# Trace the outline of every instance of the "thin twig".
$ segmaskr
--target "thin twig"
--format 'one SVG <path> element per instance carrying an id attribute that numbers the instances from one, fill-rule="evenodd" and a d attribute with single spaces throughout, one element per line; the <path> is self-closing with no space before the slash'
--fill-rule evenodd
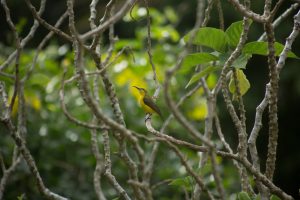
<path id="1" fill-rule="evenodd" d="M 130 8 L 132 4 L 133 4 L 135 0 L 127 0 L 115 15 L 109 18 L 103 23 L 101 24 L 96 28 L 82 35 L 81 38 L 83 40 L 85 40 L 96 34 L 98 34 L 102 33 L 112 24 L 114 24 L 122 18 L 127 12 Z"/>
<path id="2" fill-rule="evenodd" d="M 34 22 L 31 28 L 30 29 L 29 33 L 20 41 L 20 44 L 21 48 L 24 48 L 29 41 L 33 38 L 36 31 L 39 25 L 38 21 L 36 20 L 34 20 Z M 11 64 L 11 63 L 15 58 L 17 54 L 17 50 L 16 50 L 12 53 L 11 53 L 7 59 L 7 60 L 4 61 L 0 67 L 0 71 L 2 71 Z M 40 7 L 38 13 L 40 15 L 44 12 L 46 3 L 46 0 L 42 0 L 40 4 Z"/>
<path id="3" fill-rule="evenodd" d="M 278 27 L 290 14 L 299 7 L 299 3 L 295 3 L 290 6 L 291 7 L 287 9 L 278 17 L 277 18 L 272 24 L 272 25 L 274 28 L 274 29 Z M 265 41 L 266 39 L 266 33 L 264 32 L 260 37 L 258 40 L 259 41 Z"/>
<path id="4" fill-rule="evenodd" d="M 256 169 L 245 157 L 240 157 L 239 155 L 225 152 L 217 151 L 216 154 L 224 158 L 229 158 L 233 159 L 241 164 L 252 174 L 266 186 L 270 189 L 271 193 L 275 194 L 282 199 L 287 200 L 293 200 L 295 199 L 291 196 L 287 194 L 281 189 L 278 187 L 270 180 L 263 174 Z"/>
<path id="5" fill-rule="evenodd" d="M 70 36 L 59 29 L 53 26 L 48 23 L 43 19 L 41 17 L 38 12 L 37 12 L 35 7 L 34 7 L 30 1 L 31 0 L 25 0 L 26 3 L 32 14 L 35 19 L 39 21 L 39 23 L 49 30 L 55 33 L 65 39 L 71 42 L 72 42 L 72 37 L 70 37 Z"/>
<path id="6" fill-rule="evenodd" d="M 24 77 L 21 81 L 23 83 L 25 83 L 30 77 L 36 65 L 38 58 L 39 55 L 41 51 L 44 47 L 45 45 L 51 38 L 54 34 L 54 32 L 49 32 L 43 39 L 39 44 L 37 48 L 36 49 L 35 54 L 33 60 L 31 64 L 31 66 Z M 58 28 L 64 21 L 68 16 L 67 10 L 66 12 L 61 15 L 61 16 L 57 21 L 54 27 Z"/>
<path id="7" fill-rule="evenodd" d="M 221 30 L 224 30 L 224 16 L 222 7 L 221 0 L 216 0 L 216 4 L 218 12 L 219 18 L 219 24 L 221 25 L 219 25 Z"/>
<path id="8" fill-rule="evenodd" d="M 221 73 L 220 78 L 218 81 L 217 85 L 221 83 L 222 92 L 227 109 L 237 130 L 239 139 L 238 151 L 244 156 L 246 151 L 247 153 L 247 137 L 246 132 L 241 121 L 238 116 L 234 108 L 232 101 L 231 101 L 227 87 L 226 80 L 226 75 L 234 60 L 236 60 L 241 53 L 242 48 L 244 45 L 247 39 L 248 31 L 249 33 L 250 22 L 248 19 L 244 19 L 243 25 L 243 30 L 238 44 L 236 48 L 230 56 L 225 63 Z M 247 172 L 242 168 L 241 180 L 242 182 L 242 187 L 244 191 L 251 192 L 252 190 L 248 179 Z"/>
<path id="9" fill-rule="evenodd" d="M 242 15 L 243 13 L 243 16 L 247 17 L 253 20 L 254 21 L 261 23 L 263 23 L 267 21 L 267 18 L 264 16 L 258 15 L 260 14 L 255 13 L 240 3 L 239 2 L 238 0 L 228 0 Z"/>
<path id="10" fill-rule="evenodd" d="M 18 134 L 16 129 L 10 117 L 10 115 L 6 114 L 5 115 L 5 117 L 0 119 L 2 123 L 6 126 L 8 130 L 10 135 L 13 139 L 18 148 L 27 164 L 32 174 L 35 179 L 37 186 L 41 194 L 45 196 L 48 199 L 53 200 L 51 199 L 58 200 L 67 200 L 67 198 L 61 196 L 51 191 L 45 186 L 41 176 L 38 169 L 35 161 L 26 145 L 26 143 L 24 139 Z M 6 95 L 5 92 L 5 88 L 1 81 L 0 84 L 0 99 L 4 100 Z M 8 109 L 4 110 L 4 113 L 9 113 L 8 108 L 7 106 L 7 108 Z M 3 103 L 7 104 L 7 101 Z"/>
<path id="11" fill-rule="evenodd" d="M 0 161 L 2 169 L 2 177 L 0 181 L 0 200 L 4 199 L 3 198 L 4 193 L 6 185 L 11 175 L 16 169 L 16 168 L 20 162 L 21 161 L 21 157 L 19 155 L 17 159 L 12 161 L 11 165 L 6 169 L 4 165 L 4 160 L 0 153 Z"/>
<path id="12" fill-rule="evenodd" d="M 152 53 L 151 52 L 152 48 L 151 41 L 151 20 L 150 13 L 149 9 L 148 0 L 144 0 L 146 5 L 147 17 L 147 51 L 149 59 L 149 61 L 151 65 L 153 73 L 153 79 L 155 83 L 156 86 L 160 85 L 159 84 L 157 78 L 156 69 L 155 65 L 153 61 Z"/>
<path id="13" fill-rule="evenodd" d="M 208 4 L 206 9 L 205 12 L 205 16 L 203 21 L 201 25 L 201 27 L 203 27 L 207 26 L 208 23 L 210 19 L 211 12 L 215 2 L 215 0 L 208 0 Z"/>
<path id="14" fill-rule="evenodd" d="M 163 139 L 163 141 L 170 142 L 179 145 L 185 146 L 192 149 L 202 152 L 206 152 L 207 151 L 207 147 L 197 145 L 181 140 L 179 140 L 171 136 L 161 133 L 153 128 L 152 124 L 151 124 L 150 120 L 146 120 L 146 124 L 147 130 L 156 136 Z"/>
<path id="15" fill-rule="evenodd" d="M 67 68 L 64 68 L 64 71 L 61 83 L 61 87 L 59 91 L 59 97 L 61 107 L 65 115 L 69 120 L 77 125 L 90 129 L 94 129 L 101 130 L 107 128 L 104 126 L 100 126 L 96 125 L 81 121 L 78 119 L 72 116 L 68 111 L 64 102 L 64 98 L 65 78 L 64 78 L 67 72 Z"/>
<path id="16" fill-rule="evenodd" d="M 119 194 L 125 199 L 127 200 L 131 200 L 131 199 L 126 192 L 117 181 L 114 175 L 112 174 L 111 170 L 111 166 L 110 149 L 109 138 L 108 131 L 105 130 L 103 133 L 103 138 L 105 161 L 105 171 L 104 175 L 107 177 L 110 182 L 114 187 Z"/>

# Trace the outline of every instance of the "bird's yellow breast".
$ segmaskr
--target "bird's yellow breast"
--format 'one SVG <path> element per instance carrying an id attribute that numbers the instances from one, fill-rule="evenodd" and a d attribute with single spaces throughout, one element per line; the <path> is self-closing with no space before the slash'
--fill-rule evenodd
<path id="1" fill-rule="evenodd" d="M 140 97 L 139 99 L 139 103 L 143 110 L 147 113 L 151 113 L 151 114 L 155 112 L 152 108 L 146 105 L 143 100 L 144 97 Z"/>

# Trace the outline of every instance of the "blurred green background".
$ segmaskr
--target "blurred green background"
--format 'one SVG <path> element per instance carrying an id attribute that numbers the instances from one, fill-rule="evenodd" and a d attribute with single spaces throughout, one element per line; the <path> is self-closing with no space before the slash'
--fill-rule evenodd
<path id="1" fill-rule="evenodd" d="M 53 37 L 40 54 L 31 79 L 26 83 L 25 92 L 28 131 L 27 140 L 28 145 L 36 161 L 46 185 L 51 189 L 58 193 L 73 199 L 95 199 L 92 180 L 95 164 L 95 160 L 91 152 L 89 131 L 68 121 L 60 109 L 58 93 L 64 66 L 68 68 L 67 79 L 73 75 L 73 57 L 71 44 L 58 37 Z M 154 88 L 151 67 L 148 61 L 146 41 L 146 28 L 145 9 L 142 4 L 134 7 L 132 13 L 133 19 L 128 15 L 115 25 L 115 32 L 119 39 L 114 54 L 125 46 L 129 46 L 133 49 L 131 53 L 127 51 L 108 69 L 109 74 L 114 82 L 126 123 L 129 128 L 144 134 L 148 134 L 144 125 L 144 114 L 138 106 L 135 100 L 136 94 L 131 86 L 136 85 L 147 87 L 152 93 Z M 300 150 L 298 144 L 300 140 L 300 133 L 298 125 L 300 121 L 300 98 L 299 59 L 288 59 L 284 68 L 281 73 L 279 95 L 279 141 L 277 166 L 274 179 L 276 185 L 296 197 L 298 194 L 300 175 L 298 171 L 300 167 Z M 150 4 L 151 8 L 153 45 L 152 52 L 160 83 L 164 82 L 164 71 L 174 65 L 182 48 L 179 40 L 194 26 L 196 1 L 189 1 L 169 0 L 163 1 L 153 0 Z M 247 129 L 249 134 L 252 128 L 255 115 L 255 109 L 264 96 L 265 86 L 268 80 L 267 58 L 263 56 L 253 56 L 247 65 L 245 73 L 252 86 L 244 97 L 247 114 Z M 186 189 L 191 190 L 188 178 L 175 154 L 162 144 L 155 166 L 152 184 L 167 179 L 184 180 Z M 31 175 L 25 163 L 21 163 L 11 178 L 5 192 L 4 199 L 14 199 L 18 196 L 24 194 L 29 199 L 39 199 L 40 197 Z M 203 131 L 206 106 L 203 91 L 199 90 L 192 98 L 188 99 L 181 109 L 197 128 Z M 74 82 L 66 86 L 65 99 L 68 110 L 79 119 L 86 121 L 91 121 L 92 117 L 89 110 L 85 105 Z M 23 1 L 11 0 L 7 3 L 11 9 L 13 20 L 17 25 L 21 38 L 27 34 L 32 24 L 31 14 Z M 230 161 L 219 158 L 218 162 L 222 165 L 222 175 L 227 194 L 233 195 L 241 190 L 237 180 L 238 176 Z M 36 47 L 48 32 L 43 27 L 39 27 L 34 38 L 22 52 L 20 68 L 21 76 L 25 74 L 32 61 Z M 0 63 L 4 61 L 13 50 L 13 37 L 5 20 L 2 7 L 0 13 L 1 30 L 0 35 Z M 223 102 L 223 98 L 219 95 L 218 104 L 218 111 L 223 129 L 227 139 L 235 149 L 237 142 L 237 135 Z M 89 1 L 81 0 L 75 0 L 76 26 L 81 34 L 89 29 Z M 194 72 L 193 68 L 180 71 L 172 81 L 172 92 L 173 98 L 178 100 L 186 91 L 185 87 Z M 164 185 L 156 189 L 154 193 L 154 199 L 184 199 L 184 194 L 176 182 L 172 185 Z M 65 1 L 53 0 L 47 2 L 43 18 L 53 25 L 66 8 Z M 13 141 L 2 124 L 0 124 L 0 150 L 8 166 L 11 158 L 13 147 Z M 262 163 L 265 163 L 268 136 L 267 115 L 264 114 L 264 125 L 258 139 L 258 148 Z M 113 153 L 112 160 L 114 166 L 113 171 L 122 185 L 126 185 L 127 170 L 123 163 Z M 225 28 L 234 22 L 242 19 L 241 15 L 237 12 L 226 2 L 222 0 L 222 5 L 224 9 Z M 276 38 L 278 42 L 283 43 L 293 27 L 292 15 L 276 29 Z M 179 124 L 172 121 L 167 131 L 169 134 L 191 141 Z M 255 41 L 262 34 L 263 28 L 260 24 L 252 23 L 248 41 Z M 100 94 L 102 107 L 107 114 L 112 116 L 109 102 L 100 84 Z M 103 186 L 105 194 L 111 199 L 117 196 L 114 190 L 103 177 Z M 210 175 L 210 168 L 208 167 L 199 172 L 205 177 L 205 181 L 212 189 L 215 187 Z M 183 149 L 196 169 L 198 157 L 194 152 Z M 208 26 L 218 27 L 218 18 L 216 9 L 214 9 Z M 158 103 L 165 117 L 170 114 L 165 104 L 161 93 Z M 252 6 L 255 11 L 261 13 L 263 9 L 263 1 L 255 1 Z M 85 66 L 91 71 L 96 69 L 88 54 L 85 58 Z M 5 81 L 11 96 L 13 89 L 12 81 L 0 75 L 0 79 Z M 293 46 L 293 52 L 300 56 L 300 40 L 298 37 Z M 209 86 L 213 87 L 218 77 L 218 72 L 208 77 Z M 101 1 L 97 7 L 98 14 L 102 16 L 107 1 Z M 280 14 L 293 3 L 286 0 L 279 12 Z M 107 48 L 108 38 L 105 32 L 102 42 L 105 46 L 103 57 Z M 158 128 L 163 124 L 158 118 L 154 117 L 154 126 Z M 143 146 L 150 154 L 151 144 L 142 141 Z M 68 26 L 66 21 L 61 28 L 68 33 Z M 112 152 L 116 152 L 117 144 L 112 142 L 113 147 Z M 99 135 L 100 150 L 102 150 L 101 136 Z M 12 65 L 5 72 L 12 73 Z M 15 107 L 13 114 L 15 118 L 17 111 Z M 33 2 L 38 8 L 38 0 Z"/>

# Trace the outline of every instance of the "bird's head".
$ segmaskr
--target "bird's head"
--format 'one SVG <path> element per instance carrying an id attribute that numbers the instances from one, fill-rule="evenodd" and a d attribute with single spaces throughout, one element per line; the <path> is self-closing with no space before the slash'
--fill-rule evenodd
<path id="1" fill-rule="evenodd" d="M 135 86 L 132 86 L 137 89 L 141 95 L 146 95 L 147 93 L 146 89 Z"/>

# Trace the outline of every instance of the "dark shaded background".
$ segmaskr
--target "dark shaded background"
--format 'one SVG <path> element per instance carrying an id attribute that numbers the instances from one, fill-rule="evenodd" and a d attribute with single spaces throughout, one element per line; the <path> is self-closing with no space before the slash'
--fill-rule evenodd
<path id="1" fill-rule="evenodd" d="M 299 127 L 300 119 L 300 65 L 299 60 L 292 59 L 288 59 L 281 73 L 279 96 L 279 142 L 277 158 L 277 166 L 274 179 L 276 184 L 288 193 L 293 195 L 296 199 L 298 195 L 298 190 L 300 186 L 300 149 L 299 145 L 300 137 L 300 131 Z M 267 58 L 263 56 L 253 56 L 247 66 L 245 72 L 251 84 L 251 88 L 244 98 L 247 112 L 247 127 L 248 133 L 251 131 L 255 114 L 255 108 L 263 98 L 268 75 L 267 62 Z M 150 5 L 158 9 L 162 9 L 166 6 L 172 6 L 177 12 L 180 20 L 176 28 L 183 36 L 194 24 L 196 1 L 191 1 L 169 0 L 163 1 L 153 0 Z M 89 1 L 83 0 L 76 0 L 75 7 L 77 19 L 77 27 L 80 32 L 88 31 L 90 25 L 86 23 L 89 13 Z M 58 0 L 52 0 L 47 2 L 46 9 L 42 17 L 50 23 L 54 24 L 59 15 L 65 10 L 66 6 L 64 1 Z M 31 14 L 23 1 L 15 0 L 10 0 L 9 4 L 12 13 L 13 21 L 18 21 L 22 18 L 32 19 Z M 265 163 L 268 136 L 267 117 L 265 112 L 263 121 L 265 125 L 260 133 L 258 140 L 258 149 L 261 156 L 262 163 Z M 13 39 L 5 20 L 2 7 L 0 10 L 0 42 L 6 45 L 10 44 Z M 288 36 L 294 23 L 291 16 L 276 29 L 276 37 L 279 42 L 284 43 L 284 39 Z M 224 10 L 226 27 L 233 22 L 242 19 L 241 15 L 236 11 L 226 2 L 222 1 Z M 119 22 L 116 27 L 116 34 L 121 38 L 129 38 L 134 37 L 134 28 L 135 24 L 126 24 Z M 229 115 L 224 112 L 219 113 L 224 113 L 221 117 L 221 121 L 225 133 L 232 134 L 233 133 Z M 250 41 L 256 40 L 263 31 L 263 26 L 253 23 L 249 37 Z M 29 46 L 36 46 L 47 32 L 44 28 L 39 28 L 34 39 L 30 42 Z M 293 51 L 300 57 L 300 40 L 298 36 L 293 46 Z M 263 1 L 255 1 L 252 7 L 257 12 L 261 12 L 263 8 Z M 217 15 L 213 14 L 209 26 L 218 26 Z M 98 7 L 99 13 L 103 13 L 107 1 L 100 1 Z M 286 1 L 278 13 L 281 13 L 293 3 L 292 1 Z M 220 104 L 219 109 L 223 110 L 225 107 L 220 96 Z M 30 27 L 25 25 L 23 33 L 27 33 Z M 67 24 L 64 24 L 63 30 L 68 32 Z M 232 144 L 234 145 L 236 136 L 232 135 Z M 38 5 L 38 1 L 34 0 L 35 5 Z"/>

